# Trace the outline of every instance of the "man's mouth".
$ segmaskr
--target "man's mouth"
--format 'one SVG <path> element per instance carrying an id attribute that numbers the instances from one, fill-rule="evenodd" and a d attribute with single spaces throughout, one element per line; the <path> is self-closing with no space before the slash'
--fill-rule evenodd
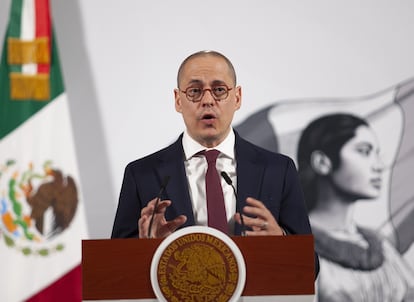
<path id="1" fill-rule="evenodd" d="M 203 120 L 211 120 L 216 118 L 217 117 L 213 114 L 206 113 L 208 114 L 203 114 L 201 118 Z"/>

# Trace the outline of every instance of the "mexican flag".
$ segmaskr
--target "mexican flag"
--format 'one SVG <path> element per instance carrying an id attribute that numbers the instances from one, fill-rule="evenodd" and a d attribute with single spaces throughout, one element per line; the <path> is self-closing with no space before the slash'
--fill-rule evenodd
<path id="1" fill-rule="evenodd" d="M 81 301 L 81 239 L 87 238 L 87 229 L 80 181 L 74 145 L 68 101 L 65 92 L 51 19 L 49 0 L 11 0 L 10 18 L 3 46 L 0 67 L 0 254 L 1 258 L 0 281 L 0 301 Z"/>

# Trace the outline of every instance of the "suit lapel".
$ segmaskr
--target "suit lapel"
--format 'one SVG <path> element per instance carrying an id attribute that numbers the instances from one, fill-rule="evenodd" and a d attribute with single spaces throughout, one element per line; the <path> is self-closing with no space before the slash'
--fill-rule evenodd
<path id="1" fill-rule="evenodd" d="M 172 201 L 172 205 L 167 210 L 166 215 L 166 219 L 169 220 L 173 219 L 179 215 L 187 215 L 187 221 L 185 225 L 194 225 L 194 219 L 191 200 L 189 194 L 188 184 L 184 166 L 184 154 L 181 141 L 182 135 L 175 143 L 168 147 L 160 158 L 159 164 L 157 168 L 160 177 L 170 176 L 170 179 L 165 191 L 166 193 L 166 197 Z"/>
<path id="2" fill-rule="evenodd" d="M 236 137 L 236 142 L 235 146 L 237 166 L 237 183 L 238 201 L 241 209 L 246 205 L 245 201 L 247 197 L 259 198 L 261 190 L 262 178 L 265 167 L 256 149 L 250 144 L 243 139 L 235 131 Z M 236 223 L 235 233 L 240 235 L 240 227 Z"/>

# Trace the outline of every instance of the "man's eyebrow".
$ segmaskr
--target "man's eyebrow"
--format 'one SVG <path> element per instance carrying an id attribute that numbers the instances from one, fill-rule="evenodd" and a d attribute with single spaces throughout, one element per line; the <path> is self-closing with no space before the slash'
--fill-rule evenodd
<path id="1" fill-rule="evenodd" d="M 203 82 L 202 81 L 197 79 L 192 79 L 194 80 L 191 80 L 187 83 L 190 84 L 203 84 Z"/>
<path id="2" fill-rule="evenodd" d="M 204 85 L 204 82 L 198 79 L 193 79 L 188 82 L 188 85 L 194 85 L 192 84 L 200 85 Z M 223 85 L 223 84 L 225 85 L 227 84 L 223 81 L 221 80 L 213 80 L 210 85 L 212 86 Z"/>
<path id="3" fill-rule="evenodd" d="M 211 86 L 216 85 L 220 85 L 227 84 L 223 81 L 219 80 L 214 80 L 211 84 L 213 85 Z"/>

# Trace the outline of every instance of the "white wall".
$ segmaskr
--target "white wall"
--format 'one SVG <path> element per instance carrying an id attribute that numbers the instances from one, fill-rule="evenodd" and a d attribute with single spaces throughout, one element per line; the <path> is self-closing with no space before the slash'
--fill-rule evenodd
<path id="1" fill-rule="evenodd" d="M 297 0 L 292 1 L 266 0 L 197 1 L 181 0 L 138 1 L 134 0 L 93 0 L 83 1 L 51 0 L 53 15 L 76 136 L 81 175 L 92 237 L 105 237 L 109 236 L 125 165 L 130 161 L 150 153 L 174 140 L 183 128 L 180 116 L 174 111 L 173 94 L 177 69 L 182 60 L 191 53 L 203 49 L 214 49 L 222 52 L 234 62 L 244 94 L 242 109 L 238 112 L 235 122 L 240 122 L 252 112 L 280 99 L 329 96 L 333 97 L 360 96 L 378 91 L 414 76 L 414 1 L 401 1 L 367 1 Z M 0 32 L 3 36 L 11 0 L 1 0 L 0 5 Z"/>

